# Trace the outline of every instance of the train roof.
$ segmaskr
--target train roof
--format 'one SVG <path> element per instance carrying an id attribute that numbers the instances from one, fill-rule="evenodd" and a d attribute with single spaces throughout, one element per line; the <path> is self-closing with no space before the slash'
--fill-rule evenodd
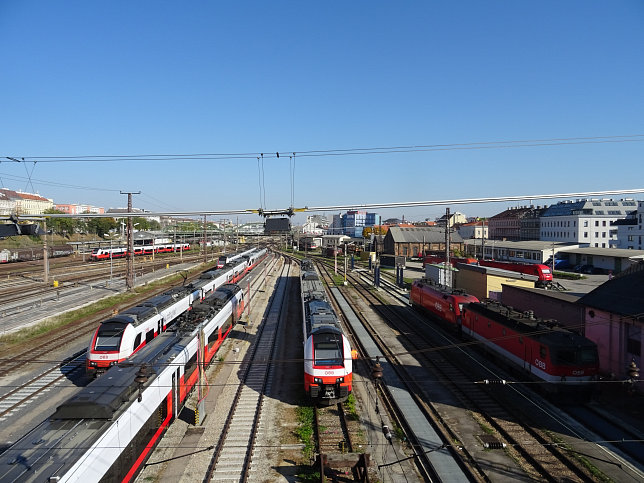
<path id="1" fill-rule="evenodd" d="M 423 278 L 423 279 L 414 280 L 413 285 L 420 287 L 428 287 L 432 290 L 436 292 L 445 296 L 461 296 L 470 297 L 478 300 L 475 295 L 469 294 L 462 289 L 458 289 L 445 286 L 437 283 L 430 279 Z"/>
<path id="2" fill-rule="evenodd" d="M 527 335 L 545 345 L 552 347 L 594 346 L 595 343 L 586 338 L 559 325 L 557 321 L 553 319 L 546 320 L 534 317 L 531 311 L 521 312 L 515 310 L 511 307 L 505 306 L 496 302 L 491 302 L 483 303 L 469 303 L 466 310 L 474 311 L 520 333 Z"/>
<path id="3" fill-rule="evenodd" d="M 123 315 L 134 316 L 135 326 L 150 318 L 158 314 L 156 307 L 145 305 L 137 305 L 126 310 L 122 312 Z"/>

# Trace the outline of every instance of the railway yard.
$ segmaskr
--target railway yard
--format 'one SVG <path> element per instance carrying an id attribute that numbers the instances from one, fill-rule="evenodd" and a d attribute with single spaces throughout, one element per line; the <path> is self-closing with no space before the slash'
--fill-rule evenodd
<path id="1" fill-rule="evenodd" d="M 479 347 L 409 306 L 409 292 L 395 286 L 386 274 L 375 288 L 373 271 L 361 266 L 344 274 L 346 281 L 333 271 L 332 260 L 311 257 L 354 351 L 351 395 L 340 403 L 323 406 L 311 405 L 304 391 L 300 257 L 274 250 L 237 282 L 243 295 L 242 316 L 232 315 L 233 325 L 209 364 L 184 400 L 168 402 L 167 419 L 174 419 L 166 429 L 154 415 L 154 439 L 138 440 L 136 467 L 118 481 L 321 481 L 323 473 L 329 481 L 644 481 L 644 429 L 640 397 L 629 395 L 622 384 L 607 388 L 604 383 L 593 400 L 571 403 L 548 399 Z M 101 320 L 177 285 L 192 283 L 215 264 L 203 265 L 203 256 L 195 253 L 135 260 L 136 290 L 128 295 L 123 281 L 125 261 L 88 263 L 71 257 L 51 260 L 50 278 L 59 282 L 57 289 L 42 283 L 42 265 L 29 263 L 0 266 L 0 321 L 2 325 L 0 382 L 0 481 L 76 481 L 74 472 L 54 465 L 38 469 L 44 454 L 55 463 L 57 448 L 47 448 L 36 457 L 38 425 L 86 386 L 108 380 L 111 369 L 94 381 L 85 372 L 86 347 Z M 54 315 L 94 306 L 104 304 L 51 331 L 36 335 L 35 329 Z M 146 404 L 151 395 L 147 374 L 138 384 L 138 404 L 135 393 L 125 405 Z M 168 340 L 158 336 L 132 360 L 134 365 Z M 34 334 L 20 339 L 18 330 L 33 325 Z"/>

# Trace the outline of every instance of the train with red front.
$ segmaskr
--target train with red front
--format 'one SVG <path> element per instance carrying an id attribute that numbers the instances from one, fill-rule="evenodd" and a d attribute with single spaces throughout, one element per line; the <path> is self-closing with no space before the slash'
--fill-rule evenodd
<path id="1" fill-rule="evenodd" d="M 338 317 L 328 300 L 324 285 L 310 259 L 303 259 L 301 263 L 300 283 L 303 319 L 302 324 L 304 348 L 304 387 L 306 395 L 315 403 L 321 405 L 330 405 L 346 401 L 352 390 L 352 360 L 355 354 L 352 349 Z"/>
<path id="2" fill-rule="evenodd" d="M 552 283 L 553 279 L 553 275 L 551 269 L 547 265 L 506 261 L 483 259 L 479 259 L 468 257 L 450 257 L 450 262 L 455 268 L 458 263 L 472 264 L 512 271 L 529 275 L 536 276 L 538 279 L 536 283 L 536 287 L 545 287 Z M 423 268 L 428 264 L 444 263 L 445 257 L 440 255 L 431 255 L 423 257 Z"/>
<path id="3" fill-rule="evenodd" d="M 541 383 L 544 392 L 557 395 L 565 399 L 571 397 L 577 400 L 585 400 L 591 396 L 599 371 L 599 363 L 597 345 L 588 339 L 559 325 L 555 321 L 535 318 L 532 311 L 520 312 L 494 301 L 480 302 L 473 296 L 460 291 L 439 286 L 428 280 L 418 280 L 413 283 L 410 298 L 412 306 L 455 328 L 460 335 L 480 342 L 485 350 L 501 360 L 509 367 L 530 381 Z"/>

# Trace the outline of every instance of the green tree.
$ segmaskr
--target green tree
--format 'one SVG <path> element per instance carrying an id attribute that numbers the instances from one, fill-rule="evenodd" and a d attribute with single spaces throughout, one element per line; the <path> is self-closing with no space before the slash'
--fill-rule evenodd
<path id="1" fill-rule="evenodd" d="M 106 218 L 98 217 L 96 218 L 90 218 L 87 222 L 87 228 L 89 233 L 94 233 L 101 237 L 102 237 L 112 229 L 118 228 L 118 224 L 114 218 Z"/>
<path id="2" fill-rule="evenodd" d="M 74 219 L 70 218 L 47 218 L 47 230 L 50 230 L 54 233 L 62 236 L 75 234 L 76 228 L 76 224 Z M 64 212 L 59 210 L 53 209 L 44 210 L 44 214 L 64 214 Z"/>

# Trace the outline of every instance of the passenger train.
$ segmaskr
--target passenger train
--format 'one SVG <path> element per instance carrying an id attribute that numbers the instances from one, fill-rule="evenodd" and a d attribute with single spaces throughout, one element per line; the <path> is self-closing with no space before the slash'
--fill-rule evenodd
<path id="1" fill-rule="evenodd" d="M 226 284 L 216 290 L 203 300 L 195 303 L 187 318 L 136 353 L 129 361 L 110 368 L 103 377 L 92 382 L 58 407 L 54 414 L 3 452 L 0 456 L 0 481 L 40 482 L 45 481 L 85 483 L 103 481 L 132 482 L 170 424 L 177 417 L 199 380 L 200 371 L 211 361 L 221 344 L 229 334 L 244 310 L 244 294 L 238 285 Z"/>
<path id="2" fill-rule="evenodd" d="M 220 255 L 217 262 L 217 268 L 221 268 L 228 264 L 233 262 L 236 260 L 249 254 L 253 250 L 248 250 L 236 253 L 231 253 Z"/>
<path id="3" fill-rule="evenodd" d="M 301 263 L 301 273 L 300 277 L 303 320 L 304 360 L 304 387 L 307 396 L 316 403 L 322 405 L 330 405 L 345 401 L 348 397 L 352 390 L 352 353 L 349 341 L 344 333 L 338 317 L 327 299 L 324 287 L 311 260 L 305 258 Z"/>
<path id="4" fill-rule="evenodd" d="M 188 251 L 192 248 L 189 243 L 179 243 L 177 244 L 145 245 L 137 245 L 133 247 L 133 252 L 135 256 L 175 252 L 183 252 Z M 127 247 L 116 247 L 112 248 L 96 248 L 92 250 L 89 261 L 96 261 L 123 258 L 127 256 L 128 251 Z"/>
<path id="5" fill-rule="evenodd" d="M 433 317 L 454 327 L 464 336 L 481 342 L 484 349 L 502 360 L 512 369 L 531 380 L 543 383 L 544 392 L 566 397 L 572 396 L 585 400 L 592 394 L 593 382 L 598 379 L 599 363 L 597 345 L 584 337 L 560 326 L 554 321 L 535 318 L 532 312 L 518 312 L 497 302 L 479 302 L 474 296 L 439 286 L 425 279 L 413 282 L 410 299 L 412 306 L 430 313 Z"/>
<path id="6" fill-rule="evenodd" d="M 237 282 L 266 256 L 267 250 L 263 248 L 248 250 L 234 262 L 220 269 L 212 269 L 204 272 L 189 285 L 174 288 L 109 318 L 101 323 L 92 337 L 87 352 L 86 369 L 89 374 L 100 375 L 111 366 L 127 359 L 172 325 L 178 318 L 185 315 L 195 303 L 204 299 L 208 294 L 225 284 Z"/>

